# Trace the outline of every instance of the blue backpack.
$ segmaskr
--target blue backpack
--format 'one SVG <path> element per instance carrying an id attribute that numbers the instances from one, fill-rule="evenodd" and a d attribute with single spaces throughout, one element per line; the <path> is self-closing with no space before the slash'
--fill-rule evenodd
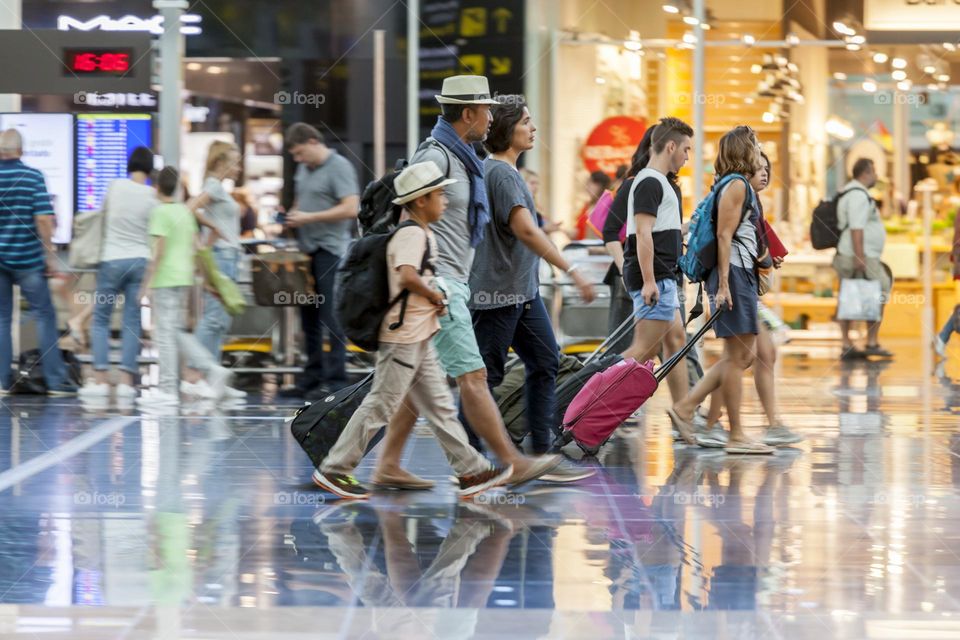
<path id="1" fill-rule="evenodd" d="M 717 245 L 716 218 L 719 199 L 718 195 L 727 184 L 737 179 L 742 180 L 747 185 L 747 195 L 743 207 L 743 213 L 749 212 L 753 199 L 753 191 L 747 178 L 740 174 L 733 173 L 725 176 L 715 183 L 710 192 L 698 205 L 692 217 L 685 252 L 678 260 L 680 269 L 688 280 L 694 283 L 705 282 L 711 271 L 717 266 Z"/>

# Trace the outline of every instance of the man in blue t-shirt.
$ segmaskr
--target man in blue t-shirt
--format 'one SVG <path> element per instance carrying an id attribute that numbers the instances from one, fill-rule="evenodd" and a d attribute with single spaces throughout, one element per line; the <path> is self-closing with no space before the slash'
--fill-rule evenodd
<path id="1" fill-rule="evenodd" d="M 76 387 L 66 380 L 66 370 L 58 345 L 57 321 L 46 278 L 57 273 L 57 263 L 51 239 L 55 225 L 54 211 L 41 172 L 24 164 L 21 160 L 23 143 L 18 131 L 10 129 L 0 133 L 0 394 L 7 394 L 13 382 L 12 367 L 12 335 L 13 285 L 18 285 L 36 319 L 43 372 L 49 396 L 76 395 Z"/>

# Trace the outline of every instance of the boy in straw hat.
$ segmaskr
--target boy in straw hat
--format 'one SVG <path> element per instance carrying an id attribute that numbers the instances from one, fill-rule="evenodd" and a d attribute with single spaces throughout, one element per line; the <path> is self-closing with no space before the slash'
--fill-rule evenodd
<path id="1" fill-rule="evenodd" d="M 466 497 L 505 483 L 513 472 L 512 466 L 494 467 L 468 443 L 466 432 L 457 418 L 457 410 L 431 338 L 440 330 L 439 317 L 446 313 L 446 298 L 435 286 L 431 257 L 437 255 L 436 241 L 429 225 L 440 220 L 448 203 L 442 188 L 455 182 L 444 175 L 434 162 L 423 162 L 408 166 L 395 180 L 397 196 L 393 203 L 406 206 L 401 220 L 417 223 L 399 227 L 387 245 L 387 259 L 390 296 L 394 300 L 404 289 L 410 292 L 401 325 L 399 304 L 392 308 L 381 325 L 375 377 L 371 391 L 351 418 L 337 442 L 313 477 L 318 486 L 346 498 L 366 498 L 367 491 L 351 474 L 362 458 L 370 439 L 402 407 L 428 419 L 459 479 L 459 495 Z M 388 428 L 383 448 L 394 455 L 382 455 L 372 482 L 382 488 L 429 489 L 434 484 L 400 468 L 397 461 L 410 431 Z"/>

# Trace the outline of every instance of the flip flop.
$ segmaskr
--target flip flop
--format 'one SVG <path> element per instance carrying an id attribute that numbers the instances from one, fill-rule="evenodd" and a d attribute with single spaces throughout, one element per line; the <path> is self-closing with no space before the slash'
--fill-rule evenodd
<path id="1" fill-rule="evenodd" d="M 697 444 L 694 433 L 695 431 L 693 426 L 691 423 L 684 420 L 677 414 L 673 408 L 668 408 L 667 412 L 674 427 L 680 435 L 684 442 L 691 445 Z"/>
<path id="2" fill-rule="evenodd" d="M 772 454 L 776 451 L 774 448 L 759 442 L 739 442 L 729 444 L 725 447 L 725 451 L 729 454 Z"/>

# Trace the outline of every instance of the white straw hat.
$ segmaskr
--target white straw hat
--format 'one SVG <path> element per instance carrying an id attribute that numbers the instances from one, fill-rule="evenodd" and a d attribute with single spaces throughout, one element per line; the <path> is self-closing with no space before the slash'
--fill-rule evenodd
<path id="1" fill-rule="evenodd" d="M 499 104 L 497 100 L 491 98 L 488 80 L 485 76 L 471 75 L 460 75 L 445 78 L 442 86 L 441 95 L 435 95 L 436 100 L 442 104 L 486 104 L 495 105 Z"/>
<path id="2" fill-rule="evenodd" d="M 403 205 L 425 194 L 458 181 L 456 179 L 446 178 L 437 165 L 432 160 L 409 165 L 394 179 L 394 188 L 398 197 L 393 200 L 394 204 Z"/>

